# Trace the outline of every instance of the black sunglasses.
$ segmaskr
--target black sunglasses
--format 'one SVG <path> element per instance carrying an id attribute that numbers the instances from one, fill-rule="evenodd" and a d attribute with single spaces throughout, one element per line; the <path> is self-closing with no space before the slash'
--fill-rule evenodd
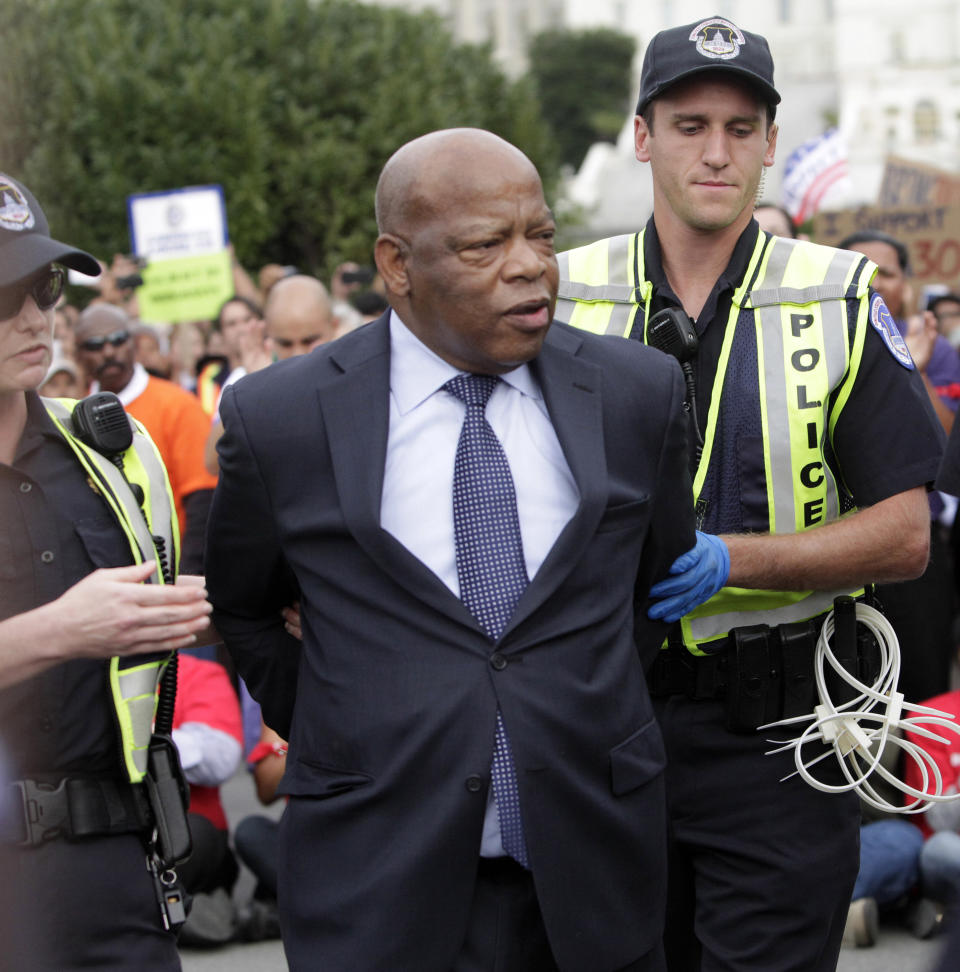
<path id="1" fill-rule="evenodd" d="M 96 352 L 101 351 L 107 343 L 114 347 L 119 347 L 126 343 L 130 337 L 129 331 L 121 329 L 104 336 L 91 337 L 78 343 L 79 348 L 85 351 Z"/>
<path id="2" fill-rule="evenodd" d="M 28 295 L 32 295 L 39 309 L 45 311 L 54 306 L 63 292 L 64 284 L 64 273 L 60 267 L 51 267 L 42 274 L 25 281 L 21 281 L 6 287 L 0 288 L 0 320 L 6 320 L 13 317 L 19 313 Z"/>

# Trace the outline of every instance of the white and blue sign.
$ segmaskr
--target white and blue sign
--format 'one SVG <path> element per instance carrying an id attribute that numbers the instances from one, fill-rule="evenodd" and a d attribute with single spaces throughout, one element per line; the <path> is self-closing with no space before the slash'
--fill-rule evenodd
<path id="1" fill-rule="evenodd" d="M 165 191 L 134 194 L 128 197 L 128 219 L 133 254 L 153 261 L 210 255 L 224 250 L 228 244 L 226 209 L 221 185 L 207 185 Z"/>

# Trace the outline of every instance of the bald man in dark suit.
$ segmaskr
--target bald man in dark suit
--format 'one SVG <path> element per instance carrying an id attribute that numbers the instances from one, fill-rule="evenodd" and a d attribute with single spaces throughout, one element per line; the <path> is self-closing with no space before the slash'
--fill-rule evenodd
<path id="1" fill-rule="evenodd" d="M 646 617 L 649 587 L 695 542 L 680 368 L 657 350 L 551 325 L 557 284 L 553 221 L 535 168 L 520 151 L 488 132 L 461 129 L 432 133 L 403 146 L 388 162 L 378 184 L 376 261 L 393 309 L 382 318 L 306 356 L 247 377 L 224 394 L 221 477 L 211 517 L 207 580 L 217 625 L 268 724 L 291 741 L 283 789 L 291 798 L 282 824 L 279 901 L 290 968 L 398 972 L 660 969 L 665 874 L 664 757 L 643 674 L 665 631 Z M 495 574 L 500 538 L 478 560 L 468 553 L 489 508 L 504 501 L 518 530 L 496 527 L 517 552 L 509 574 Z M 303 646 L 285 633 L 280 610 L 296 598 L 301 602 Z M 460 459 L 472 448 L 493 450 L 465 473 Z M 469 387 L 485 389 L 476 426 Z M 487 613 L 488 598 L 499 599 L 496 619 Z"/>

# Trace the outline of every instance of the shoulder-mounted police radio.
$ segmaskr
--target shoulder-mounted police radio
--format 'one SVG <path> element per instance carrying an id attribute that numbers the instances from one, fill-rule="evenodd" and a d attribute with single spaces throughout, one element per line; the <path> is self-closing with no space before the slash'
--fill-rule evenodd
<path id="1" fill-rule="evenodd" d="M 685 312 L 677 308 L 669 307 L 660 311 L 650 318 L 647 326 L 646 341 L 648 345 L 676 358 L 680 364 L 685 378 L 687 392 L 684 407 L 690 416 L 695 437 L 694 469 L 699 464 L 704 444 L 697 416 L 696 399 L 696 383 L 690 362 L 698 352 L 699 340 L 693 322 Z"/>

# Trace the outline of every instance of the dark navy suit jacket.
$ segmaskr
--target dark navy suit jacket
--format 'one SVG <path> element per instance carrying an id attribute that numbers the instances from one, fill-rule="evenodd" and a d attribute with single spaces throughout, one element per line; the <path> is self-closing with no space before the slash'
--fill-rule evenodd
<path id="1" fill-rule="evenodd" d="M 287 958 L 294 969 L 447 972 L 462 943 L 472 902 L 498 705 L 512 741 L 533 878 L 551 945 L 561 969 L 600 972 L 629 964 L 657 944 L 661 931 L 665 885 L 664 755 L 643 672 L 665 632 L 645 619 L 646 590 L 695 539 L 682 409 L 684 382 L 676 362 L 641 344 L 586 334 L 555 322 L 532 367 L 582 500 L 529 586 L 497 644 L 490 642 L 466 607 L 428 568 L 378 525 L 389 417 L 389 332 L 387 316 L 308 355 L 250 375 L 224 393 L 221 474 L 209 524 L 207 582 L 217 625 L 268 724 L 291 740 L 283 791 L 291 795 L 282 832 L 280 900 Z M 303 646 L 285 634 L 278 611 L 297 597 L 301 603 Z"/>

